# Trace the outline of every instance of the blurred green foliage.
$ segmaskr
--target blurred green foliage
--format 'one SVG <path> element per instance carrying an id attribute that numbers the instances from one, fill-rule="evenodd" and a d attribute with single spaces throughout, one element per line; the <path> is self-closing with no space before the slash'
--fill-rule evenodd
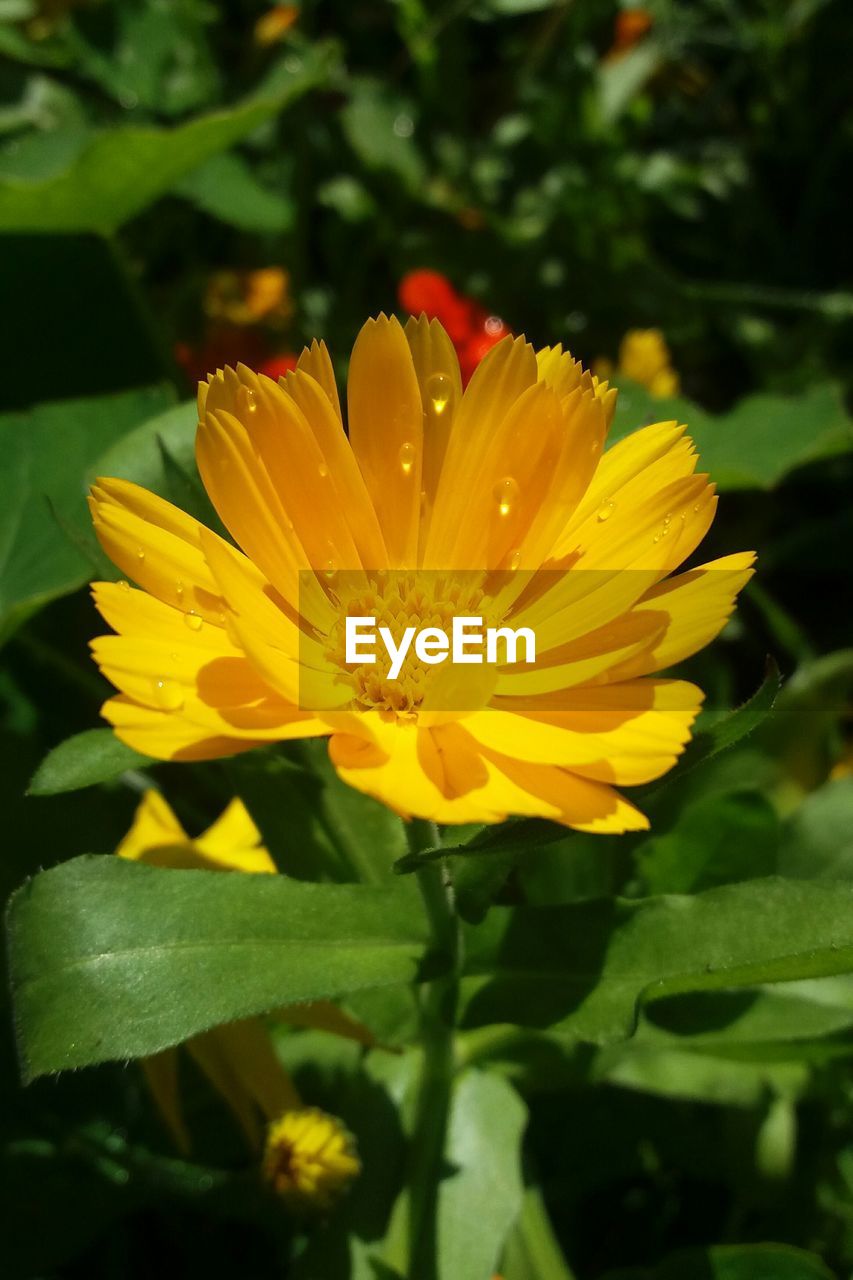
<path id="1" fill-rule="evenodd" d="M 209 519 L 192 463 L 192 385 L 175 359 L 182 345 L 217 363 L 245 333 L 211 334 L 209 287 L 214 273 L 277 266 L 288 274 L 288 305 L 258 339 L 267 356 L 325 335 L 341 365 L 364 317 L 397 306 L 397 284 L 407 269 L 431 267 L 537 344 L 562 341 L 587 362 L 615 355 L 627 329 L 663 329 L 683 388 L 674 401 L 625 383 L 613 434 L 671 415 L 687 421 L 724 499 L 705 557 L 756 546 L 761 574 L 717 645 L 688 664 L 709 698 L 692 764 L 645 795 L 653 832 L 602 839 L 516 827 L 447 834 L 472 950 L 439 1211 L 441 1277 L 480 1280 L 500 1263 L 507 1280 L 825 1280 L 853 1273 L 853 968 L 849 901 L 853 879 L 853 653 L 850 643 L 853 447 L 853 252 L 847 191 L 853 160 L 849 65 L 853 12 L 848 0 L 648 0 L 646 30 L 631 43 L 616 0 L 306 0 L 273 42 L 255 34 L 264 6 L 243 0 L 0 0 L 0 260 L 7 285 L 0 415 L 0 634 L 7 643 L 0 679 L 4 897 L 38 869 L 116 848 L 143 786 L 160 782 L 189 828 L 201 829 L 235 791 L 247 801 L 273 854 L 337 913 L 353 865 L 379 883 L 406 848 L 394 818 L 341 786 L 311 747 L 207 766 L 150 768 L 91 733 L 107 689 L 85 652 L 99 625 L 82 586 L 106 567 L 85 518 L 85 485 L 100 471 L 130 477 Z M 388 1280 L 377 1253 L 401 1178 L 417 1050 L 368 1052 L 309 1031 L 281 1033 L 279 1050 L 305 1096 L 344 1118 L 358 1138 L 366 1174 L 329 1225 L 304 1232 L 260 1194 L 244 1152 L 199 1076 L 186 1081 L 197 1148 L 191 1161 L 176 1159 L 134 1072 L 111 1064 L 20 1088 L 11 1036 L 3 1044 L 5 1210 L 0 1266 L 13 1277 L 284 1276 Z M 50 897 L 46 957 L 66 961 L 82 936 L 107 951 L 83 877 L 121 876 L 126 868 L 75 862 L 16 898 L 13 933 L 33 896 Z M 400 944 L 381 992 L 347 988 L 348 952 L 322 977 L 391 1047 L 407 1044 L 412 1010 L 396 981 L 409 977 L 408 886 L 398 881 Z M 88 1048 L 62 1058 L 76 1018 L 56 974 L 51 1017 L 34 1071 L 140 1051 L 131 1015 L 100 1052 L 102 1008 L 87 1009 Z M 263 996 L 222 974 L 218 1010 L 193 1010 L 188 1022 L 263 1007 Z M 759 686 L 767 652 L 777 655 L 786 682 L 773 710 L 773 677 L 734 728 L 723 716 Z M 315 992 L 306 976 L 279 956 L 278 991 Z M 191 923 L 199 909 L 177 879 L 168 920 Z M 125 913 L 141 936 L 163 922 L 127 896 Z M 381 884 L 366 890 L 346 927 L 369 918 Z M 503 1026 L 523 992 L 525 1027 Z M 508 934 L 525 970 L 502 964 Z M 243 903 L 241 929 L 260 927 Z"/>

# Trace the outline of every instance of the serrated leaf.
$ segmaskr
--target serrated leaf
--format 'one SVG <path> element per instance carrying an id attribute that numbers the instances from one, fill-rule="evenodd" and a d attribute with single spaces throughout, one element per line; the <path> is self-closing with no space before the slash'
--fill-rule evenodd
<path id="1" fill-rule="evenodd" d="M 476 1026 L 494 1022 L 518 1022 L 530 1026 L 557 1025 L 577 1039 L 601 1044 L 623 1039 L 634 1031 L 638 1010 L 653 1001 L 694 992 L 728 990 L 853 972 L 853 885 L 791 882 L 774 877 L 713 889 L 689 898 L 675 895 L 634 901 L 615 899 L 547 907 L 493 908 L 485 922 L 467 935 L 468 959 L 462 984 L 464 1025 Z"/>
<path id="2" fill-rule="evenodd" d="M 113 857 L 83 856 L 38 875 L 14 894 L 8 912 L 10 966 L 20 1057 L 25 1078 L 99 1062 L 152 1054 L 213 1026 L 286 1005 L 415 980 L 424 947 L 424 923 L 417 896 L 398 883 L 385 887 L 308 884 L 273 875 L 224 875 L 214 872 L 159 869 Z"/>
<path id="3" fill-rule="evenodd" d="M 33 796 L 45 796 L 78 790 L 114 779 L 129 770 L 152 764 L 152 760 L 122 743 L 110 728 L 88 730 L 68 738 L 48 753 L 37 768 L 26 793 Z"/>

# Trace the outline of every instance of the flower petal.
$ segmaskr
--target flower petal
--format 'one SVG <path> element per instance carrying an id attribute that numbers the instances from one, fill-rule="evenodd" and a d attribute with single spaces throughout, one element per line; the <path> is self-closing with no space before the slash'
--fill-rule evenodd
<path id="1" fill-rule="evenodd" d="M 347 389 L 349 438 L 382 530 L 390 564 L 395 567 L 416 565 L 422 476 L 423 409 L 410 349 L 399 320 L 383 315 L 364 324 L 353 348 Z"/>

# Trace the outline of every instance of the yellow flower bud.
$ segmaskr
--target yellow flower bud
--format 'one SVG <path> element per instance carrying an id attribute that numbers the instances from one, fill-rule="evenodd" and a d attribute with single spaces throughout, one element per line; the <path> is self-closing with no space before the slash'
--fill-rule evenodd
<path id="1" fill-rule="evenodd" d="M 340 1120 L 316 1108 L 302 1108 L 287 1111 L 269 1125 L 262 1164 L 263 1177 L 292 1210 L 326 1209 L 360 1172 L 361 1166 L 356 1151 L 355 1140 Z"/>

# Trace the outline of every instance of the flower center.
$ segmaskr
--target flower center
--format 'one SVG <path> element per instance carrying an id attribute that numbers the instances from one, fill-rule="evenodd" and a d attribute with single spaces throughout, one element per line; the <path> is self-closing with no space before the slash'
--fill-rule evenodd
<path id="1" fill-rule="evenodd" d="M 367 584 L 363 574 L 340 574 L 331 594 L 339 606 L 339 617 L 329 636 L 326 656 L 340 671 L 338 679 L 351 687 L 354 706 L 362 710 L 377 710 L 387 717 L 414 721 L 427 695 L 445 668 L 444 663 L 428 664 L 419 657 L 414 643 L 408 642 L 398 675 L 390 679 L 387 651 L 382 641 L 376 648 L 376 661 L 347 662 L 346 618 L 370 618 L 376 635 L 386 628 L 395 649 L 406 643 L 407 629 L 437 628 L 450 635 L 454 617 L 488 617 L 490 603 L 483 590 L 483 574 L 418 570 L 390 570 L 369 573 Z"/>

